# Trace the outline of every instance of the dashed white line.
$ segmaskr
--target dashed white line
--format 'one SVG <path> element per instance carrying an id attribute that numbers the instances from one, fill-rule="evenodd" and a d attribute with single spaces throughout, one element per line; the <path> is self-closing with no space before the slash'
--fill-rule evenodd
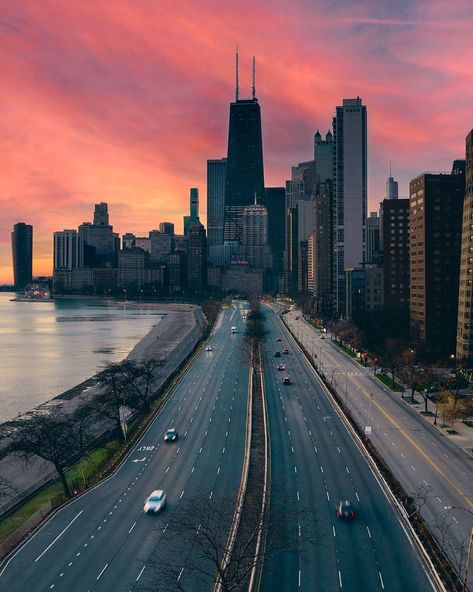
<path id="1" fill-rule="evenodd" d="M 333 526 L 332 525 L 333 536 L 336 537 L 335 527 Z"/>
<path id="2" fill-rule="evenodd" d="M 379 576 L 382 589 L 384 590 L 384 583 L 381 572 L 379 572 Z"/>
<path id="3" fill-rule="evenodd" d="M 133 525 L 131 527 L 128 532 L 128 534 L 130 534 L 136 525 L 137 522 L 135 521 Z"/>
<path id="4" fill-rule="evenodd" d="M 145 566 L 143 566 L 136 579 L 136 581 L 140 581 L 139 580 L 141 577 L 145 569 Z"/>
<path id="5" fill-rule="evenodd" d="M 368 526 L 366 526 L 367 531 L 369 538 L 371 538 L 371 534 L 370 530 Z"/>
<path id="6" fill-rule="evenodd" d="M 103 574 L 107 568 L 108 566 L 108 562 L 104 567 L 99 574 L 96 579 L 98 581 Z"/>

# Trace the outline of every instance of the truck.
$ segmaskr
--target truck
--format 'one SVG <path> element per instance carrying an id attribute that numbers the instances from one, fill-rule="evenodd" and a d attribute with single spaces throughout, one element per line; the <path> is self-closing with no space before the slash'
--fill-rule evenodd
<path id="1" fill-rule="evenodd" d="M 237 332 L 237 328 L 236 326 L 232 326 L 231 328 L 231 332 L 232 334 L 236 334 Z"/>

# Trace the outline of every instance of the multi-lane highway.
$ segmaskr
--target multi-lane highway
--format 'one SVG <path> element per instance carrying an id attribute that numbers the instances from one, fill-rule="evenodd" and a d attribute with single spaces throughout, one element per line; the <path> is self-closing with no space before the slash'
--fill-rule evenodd
<path id="1" fill-rule="evenodd" d="M 236 495 L 240 480 L 244 448 L 248 379 L 248 367 L 241 363 L 238 353 L 243 327 L 239 310 L 226 310 L 220 318 L 209 342 L 212 352 L 202 352 L 138 444 L 114 476 L 60 510 L 0 568 L 0 589 L 11 592 L 74 591 L 125 591 L 155 586 L 158 575 L 146 563 L 158 545 L 166 545 L 169 534 L 166 529 L 170 516 L 182 501 L 207 492 L 209 496 Z M 144 500 L 153 489 L 164 489 L 167 495 L 167 506 L 160 515 L 150 516 L 143 513 Z M 201 589 L 182 563 L 181 582 L 193 591 Z M 178 428 L 180 438 L 175 444 L 163 443 L 163 433 L 170 427 Z M 181 543 L 182 554 L 174 558 L 181 562 L 192 549 L 192 539 Z M 230 328 L 234 324 L 240 331 L 231 336 Z M 232 518 L 228 515 L 228 528 Z"/>
<path id="2" fill-rule="evenodd" d="M 333 381 L 359 425 L 364 426 L 369 420 L 372 428 L 371 439 L 409 495 L 417 498 L 417 503 L 422 506 L 421 511 L 429 526 L 457 567 L 464 567 L 468 542 L 473 522 L 473 458 L 427 421 L 409 404 L 385 387 L 374 377 L 372 368 L 364 368 L 337 348 L 329 338 L 321 340 L 320 333 L 302 319 L 300 313 L 295 310 L 285 315 L 287 321 L 308 350 L 314 353 L 328 378 Z M 473 570 L 470 569 L 469 585 L 473 584 Z"/>
<path id="3" fill-rule="evenodd" d="M 272 471 L 272 503 L 277 506 L 279 498 L 285 500 L 289 510 L 280 520 L 286 520 L 287 539 L 297 541 L 284 553 L 268 560 L 264 567 L 262 591 L 269 592 L 277 590 L 336 591 L 341 590 L 363 592 L 385 590 L 408 592 L 420 592 L 434 589 L 399 520 L 363 456 L 326 395 L 317 377 L 275 314 L 265 306 L 268 334 L 263 347 L 263 359 L 271 441 Z M 351 499 L 357 514 L 352 522 L 337 520 L 336 504 L 341 499 Z M 276 350 L 282 351 L 287 344 L 291 353 L 280 358 L 273 357 Z M 298 509 L 314 508 L 310 517 L 303 513 L 299 518 Z M 292 385 L 284 385 L 282 379 L 285 374 L 290 374 Z M 276 370 L 279 363 L 287 364 L 287 372 Z M 282 335 L 282 343 L 276 340 Z"/>

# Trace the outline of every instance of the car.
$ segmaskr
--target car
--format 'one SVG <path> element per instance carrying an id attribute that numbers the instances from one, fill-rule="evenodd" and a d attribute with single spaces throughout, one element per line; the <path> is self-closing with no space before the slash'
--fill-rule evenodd
<path id="1" fill-rule="evenodd" d="M 283 383 L 284 385 L 288 385 L 292 384 L 291 378 L 287 375 L 283 377 Z"/>
<path id="2" fill-rule="evenodd" d="M 178 433 L 176 429 L 174 428 L 170 428 L 165 432 L 164 437 L 164 441 L 167 442 L 173 442 L 177 440 L 178 438 Z"/>
<path id="3" fill-rule="evenodd" d="M 337 517 L 340 519 L 346 519 L 350 520 L 355 517 L 356 513 L 350 501 L 348 500 L 340 500 L 337 509 Z"/>
<path id="4" fill-rule="evenodd" d="M 276 351 L 275 353 L 275 357 L 281 357 L 281 353 L 280 351 Z"/>
<path id="5" fill-rule="evenodd" d="M 289 352 L 288 348 L 285 348 L 283 351 L 284 354 L 289 354 Z"/>
<path id="6" fill-rule="evenodd" d="M 277 337 L 277 342 L 281 342 L 282 340 L 282 338 L 281 337 Z"/>
<path id="7" fill-rule="evenodd" d="M 277 368 L 278 371 L 282 371 L 286 369 L 286 366 L 283 364 L 279 364 Z"/>
<path id="8" fill-rule="evenodd" d="M 206 346 L 205 351 L 210 352 L 212 351 L 212 347 L 210 346 Z"/>
<path id="9" fill-rule="evenodd" d="M 158 513 L 162 510 L 166 502 L 166 493 L 162 490 L 153 490 L 145 501 L 144 505 L 143 510 L 146 514 Z"/>
<path id="10" fill-rule="evenodd" d="M 325 337 L 323 334 L 320 336 L 320 340 L 321 338 L 322 340 L 326 338 Z"/>

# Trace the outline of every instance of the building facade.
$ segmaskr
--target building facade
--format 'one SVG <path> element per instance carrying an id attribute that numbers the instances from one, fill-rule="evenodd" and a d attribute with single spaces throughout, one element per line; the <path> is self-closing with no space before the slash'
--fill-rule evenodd
<path id="1" fill-rule="evenodd" d="M 383 216 L 382 220 L 383 226 L 382 230 L 383 244 L 382 242 L 384 277 L 384 305 L 387 310 L 394 310 L 407 311 L 409 307 L 410 262 L 409 253 L 409 199 L 385 199 L 382 203 Z"/>
<path id="2" fill-rule="evenodd" d="M 461 251 L 459 296 L 456 347 L 456 358 L 470 364 L 473 358 L 473 129 L 466 137 L 466 173 L 465 196 L 463 209 Z"/>
<path id="3" fill-rule="evenodd" d="M 411 324 L 424 344 L 428 353 L 436 357 L 446 357 L 455 353 L 457 327 L 462 218 L 465 189 L 465 173 L 463 164 L 463 170 L 453 170 L 451 174 L 445 173 L 425 173 L 412 180 L 409 187 L 410 223 L 410 308 Z"/>
<path id="4" fill-rule="evenodd" d="M 189 290 L 196 292 L 200 292 L 206 289 L 207 285 L 207 242 L 205 229 L 201 223 L 191 226 L 189 233 L 189 237 L 187 259 L 187 285 Z"/>
<path id="5" fill-rule="evenodd" d="M 357 268 L 366 261 L 367 179 L 367 111 L 360 97 L 354 99 L 344 99 L 342 106 L 337 106 L 333 123 L 335 147 L 335 183 L 333 219 L 334 227 L 333 235 L 334 245 L 334 316 L 343 315 L 345 311 L 345 269 Z"/>
<path id="6" fill-rule="evenodd" d="M 224 223 L 225 201 L 225 187 L 227 163 L 227 158 L 213 159 L 207 161 L 207 240 L 209 249 L 215 245 L 222 245 L 224 238 Z"/>
<path id="7" fill-rule="evenodd" d="M 73 269 L 83 267 L 83 245 L 79 238 L 77 230 L 73 229 L 55 232 L 53 233 L 53 270 L 64 269 Z"/>

